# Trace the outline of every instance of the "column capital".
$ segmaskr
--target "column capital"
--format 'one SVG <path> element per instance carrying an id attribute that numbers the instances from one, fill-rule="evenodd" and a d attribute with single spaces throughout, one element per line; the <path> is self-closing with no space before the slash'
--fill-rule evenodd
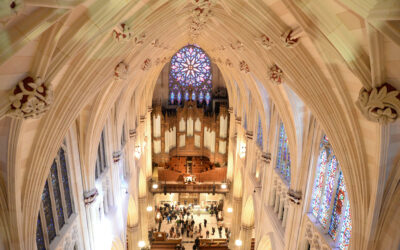
<path id="1" fill-rule="evenodd" d="M 242 224 L 241 228 L 242 228 L 243 231 L 249 231 L 253 229 L 254 229 L 254 225 L 250 226 Z"/>
<path id="2" fill-rule="evenodd" d="M 94 189 L 87 191 L 86 191 L 83 193 L 85 206 L 89 206 L 90 204 L 94 203 L 98 195 L 98 191 L 95 187 Z"/>
<path id="3" fill-rule="evenodd" d="M 239 124 L 240 126 L 241 122 L 241 118 L 242 117 L 238 116 L 235 118 L 236 124 Z"/>
<path id="4" fill-rule="evenodd" d="M 150 113 L 154 110 L 153 109 L 152 106 L 148 106 L 147 108 L 147 112 Z"/>
<path id="5" fill-rule="evenodd" d="M 233 114 L 233 107 L 229 107 L 228 109 L 228 113 L 231 114 Z"/>
<path id="6" fill-rule="evenodd" d="M 140 118 L 140 123 L 143 124 L 144 124 L 146 118 L 145 115 L 141 115 Z"/>
<path id="7" fill-rule="evenodd" d="M 135 225 L 131 226 L 128 225 L 127 228 L 129 232 L 136 232 L 138 229 L 139 225 L 137 222 Z"/>
<path id="8" fill-rule="evenodd" d="M 261 160 L 266 163 L 269 164 L 271 161 L 271 153 L 267 152 L 263 152 L 261 155 Z"/>
<path id="9" fill-rule="evenodd" d="M 252 140 L 253 140 L 253 131 L 246 131 L 245 137 L 247 138 L 245 139 Z"/>
<path id="10" fill-rule="evenodd" d="M 132 138 L 136 138 L 136 129 L 130 129 L 129 132 L 129 137 Z"/>
<path id="11" fill-rule="evenodd" d="M 242 202 L 242 197 L 235 197 L 234 195 L 233 200 L 236 202 Z"/>
<path id="12" fill-rule="evenodd" d="M 112 154 L 114 164 L 115 163 L 119 162 L 122 155 L 122 153 L 119 149 L 118 151 L 114 151 Z"/>
<path id="13" fill-rule="evenodd" d="M 296 191 L 292 189 L 289 189 L 288 194 L 287 192 L 289 199 L 290 203 L 297 205 L 300 205 L 302 198 L 302 192 L 300 191 Z"/>

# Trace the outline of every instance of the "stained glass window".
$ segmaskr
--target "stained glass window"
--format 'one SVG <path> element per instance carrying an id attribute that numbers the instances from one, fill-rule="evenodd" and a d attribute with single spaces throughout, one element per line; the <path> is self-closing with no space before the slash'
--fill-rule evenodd
<path id="1" fill-rule="evenodd" d="M 52 165 L 50 173 L 53 190 L 56 208 L 56 210 L 58 221 L 59 229 L 61 229 L 64 224 L 65 224 L 63 206 L 62 205 L 62 199 L 59 182 L 58 176 L 57 165 L 55 160 Z"/>
<path id="2" fill-rule="evenodd" d="M 40 215 L 38 215 L 37 224 L 36 234 L 36 238 L 37 250 L 45 250 L 45 243 L 44 239 L 43 230 L 42 228 Z"/>
<path id="3" fill-rule="evenodd" d="M 257 137 L 257 144 L 261 149 L 262 151 L 263 147 L 263 132 L 261 120 L 260 115 L 258 115 L 258 120 Z"/>
<path id="4" fill-rule="evenodd" d="M 66 153 L 62 145 L 58 153 L 58 157 L 53 162 L 51 166 L 49 175 L 45 184 L 42 194 L 41 200 L 42 204 L 38 215 L 36 233 L 36 239 L 37 249 L 47 249 L 50 244 L 66 223 L 66 219 L 71 217 L 73 210 L 73 204 L 68 176 L 68 169 L 66 155 Z M 46 226 L 42 228 L 42 222 Z M 59 228 L 55 228 L 57 224 Z M 40 216 L 41 214 L 45 216 Z M 49 237 L 44 237 L 46 235 Z"/>
<path id="5" fill-rule="evenodd" d="M 199 102 L 203 102 L 204 99 L 208 105 L 211 100 L 212 79 L 211 68 L 211 61 L 204 51 L 199 47 L 195 45 L 187 45 L 181 49 L 172 57 L 170 66 L 169 81 L 169 93 L 171 104 L 176 101 L 180 104 L 182 101 L 182 96 L 186 102 L 191 98 L 191 100 L 196 100 L 196 97 L 199 97 Z"/>
<path id="6" fill-rule="evenodd" d="M 287 136 L 282 122 L 280 125 L 279 133 L 278 150 L 277 156 L 276 167 L 284 179 L 288 181 L 290 184 L 290 156 Z"/>
<path id="7" fill-rule="evenodd" d="M 317 164 L 310 207 L 311 212 L 321 225 L 324 228 L 328 228 L 328 233 L 337 244 L 340 249 L 347 249 L 349 244 L 351 232 L 351 226 L 350 207 L 346 189 L 344 177 L 339 165 L 338 161 L 332 150 L 331 146 L 327 137 L 323 136 L 320 143 L 320 151 Z"/>
<path id="8" fill-rule="evenodd" d="M 49 187 L 47 180 L 42 194 L 43 211 L 44 210 L 46 224 L 47 228 L 48 236 L 50 241 L 54 239 L 56 236 L 56 231 L 55 226 L 51 201 Z"/>
<path id="9" fill-rule="evenodd" d="M 61 148 L 59 152 L 60 156 L 61 169 L 61 173 L 64 190 L 64 194 L 67 208 L 67 214 L 69 218 L 72 215 L 73 211 L 72 205 L 73 206 L 71 197 L 71 193 L 69 185 L 69 181 L 68 174 L 67 166 L 65 158 L 65 153 L 63 148 Z"/>

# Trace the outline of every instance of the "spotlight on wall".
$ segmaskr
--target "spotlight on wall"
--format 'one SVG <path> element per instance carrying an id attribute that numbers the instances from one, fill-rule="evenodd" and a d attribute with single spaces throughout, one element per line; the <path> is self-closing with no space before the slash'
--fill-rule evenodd
<path id="1" fill-rule="evenodd" d="M 228 206 L 227 211 L 228 213 L 232 213 L 233 212 L 233 208 L 229 207 Z"/>
<path id="2" fill-rule="evenodd" d="M 157 189 L 158 188 L 158 184 L 156 183 L 155 182 L 152 186 L 153 189 Z"/>
<path id="3" fill-rule="evenodd" d="M 153 207 L 151 206 L 149 206 L 145 209 L 149 212 L 151 212 L 153 209 Z"/>
<path id="4" fill-rule="evenodd" d="M 235 242 L 235 245 L 238 246 L 242 246 L 242 241 L 239 239 L 238 238 Z"/>
<path id="5" fill-rule="evenodd" d="M 139 240 L 138 245 L 140 248 L 145 247 L 146 244 L 145 241 L 140 241 Z"/>
<path id="6" fill-rule="evenodd" d="M 141 147 L 140 146 L 136 146 L 135 149 L 135 156 L 138 160 L 140 158 L 141 154 Z"/>
<path id="7" fill-rule="evenodd" d="M 222 183 L 221 185 L 221 189 L 226 189 L 227 188 L 227 184 L 226 183 Z"/>

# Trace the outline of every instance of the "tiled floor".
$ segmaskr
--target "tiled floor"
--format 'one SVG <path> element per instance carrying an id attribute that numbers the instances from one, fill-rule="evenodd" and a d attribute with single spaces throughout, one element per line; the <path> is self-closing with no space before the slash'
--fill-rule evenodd
<path id="1" fill-rule="evenodd" d="M 216 217 L 215 215 L 212 216 L 204 210 L 199 213 L 201 214 L 195 213 L 193 214 L 193 218 L 195 222 L 195 226 L 196 224 L 198 229 L 200 223 L 202 223 L 202 230 L 201 234 L 203 238 L 206 238 L 206 234 L 207 228 L 210 232 L 210 239 L 219 239 L 218 228 L 217 224 Z M 183 244 L 185 248 L 185 250 L 191 250 L 195 239 L 195 235 L 193 238 L 187 237 L 186 238 L 186 233 L 185 233 L 182 239 Z M 164 232 L 169 233 L 170 227 L 176 225 L 175 220 L 172 220 L 170 224 L 167 223 L 167 220 L 163 220 L 161 227 L 161 231 Z M 226 238 L 225 234 L 225 230 L 223 228 L 221 238 Z M 208 227 L 204 228 L 204 219 L 208 220 L 207 221 L 207 226 Z M 216 234 L 212 235 L 212 227 L 216 228 L 215 229 L 215 233 Z M 222 221 L 222 225 L 224 228 L 224 225 Z M 191 243 L 186 243 L 186 242 L 190 242 Z"/>

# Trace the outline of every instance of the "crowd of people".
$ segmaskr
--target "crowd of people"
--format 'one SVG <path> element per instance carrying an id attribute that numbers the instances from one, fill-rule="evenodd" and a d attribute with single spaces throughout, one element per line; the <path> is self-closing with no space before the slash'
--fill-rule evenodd
<path id="1" fill-rule="evenodd" d="M 213 224 L 211 227 L 206 218 L 199 222 L 199 214 L 194 213 L 192 206 L 177 206 L 166 204 L 164 206 L 156 207 L 156 222 L 158 225 L 158 232 L 160 232 L 162 223 L 171 224 L 169 232 L 166 232 L 168 239 L 183 239 L 185 235 L 187 239 L 194 239 L 194 244 L 193 249 L 199 249 L 200 241 L 201 238 L 210 238 L 210 236 L 215 236 L 211 238 L 216 238 L 218 232 L 219 239 L 224 237 L 229 241 L 230 231 L 227 227 L 224 227 L 220 209 L 216 206 L 212 205 L 210 207 L 206 207 L 206 211 L 212 216 L 215 215 L 217 220 L 217 225 Z M 184 249 L 182 245 L 180 249 Z"/>

